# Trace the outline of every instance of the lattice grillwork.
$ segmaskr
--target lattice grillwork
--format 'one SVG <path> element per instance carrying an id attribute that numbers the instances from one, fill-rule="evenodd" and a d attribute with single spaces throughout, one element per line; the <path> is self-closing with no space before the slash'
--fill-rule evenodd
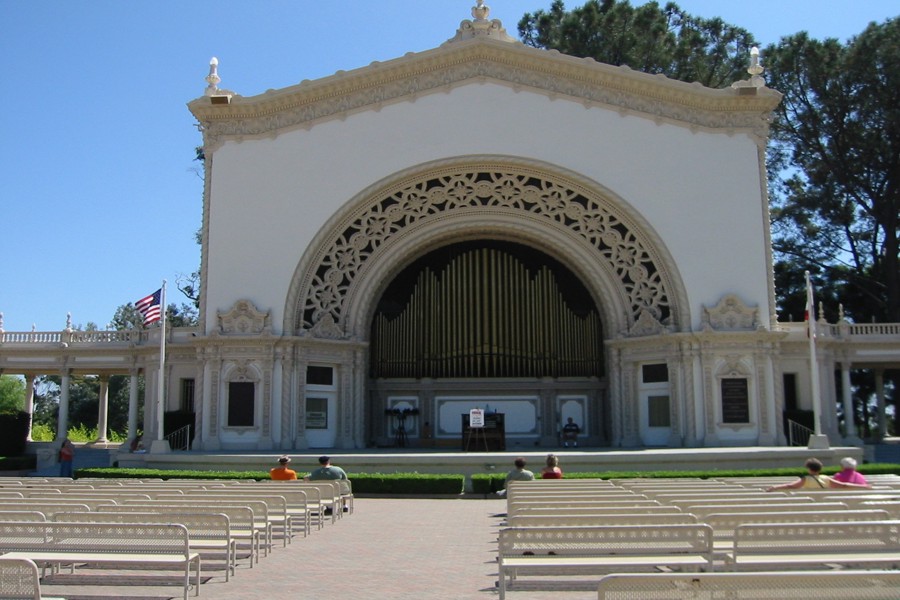
<path id="1" fill-rule="evenodd" d="M 298 318 L 301 329 L 332 336 L 345 325 L 347 297 L 365 263 L 394 236 L 406 228 L 452 215 L 475 214 L 518 214 L 566 228 L 593 246 L 600 260 L 606 261 L 608 270 L 617 277 L 629 305 L 631 323 L 650 317 L 661 323 L 668 321 L 672 306 L 660 269 L 651 253 L 650 245 L 626 219 L 607 205 L 559 183 L 499 168 L 491 171 L 473 172 L 449 172 L 404 186 L 352 215 L 340 232 L 327 246 L 309 281 L 303 283 Z"/>

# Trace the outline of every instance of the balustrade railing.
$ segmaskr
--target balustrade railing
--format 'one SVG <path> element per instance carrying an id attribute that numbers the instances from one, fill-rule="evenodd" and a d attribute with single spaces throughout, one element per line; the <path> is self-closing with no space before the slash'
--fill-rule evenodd
<path id="1" fill-rule="evenodd" d="M 136 343 L 147 342 L 149 335 L 148 330 L 109 330 L 40 332 L 41 331 L 14 332 L 0 331 L 0 344 L 72 344 Z"/>

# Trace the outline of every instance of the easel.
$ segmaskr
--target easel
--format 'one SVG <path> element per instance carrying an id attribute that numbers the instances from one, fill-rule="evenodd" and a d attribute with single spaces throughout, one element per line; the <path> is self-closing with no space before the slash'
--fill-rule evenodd
<path id="1" fill-rule="evenodd" d="M 488 453 L 488 444 L 486 434 L 484 428 L 485 423 L 484 416 L 484 411 L 480 409 L 474 409 L 469 412 L 468 430 L 468 434 L 466 438 L 466 443 L 464 451 L 468 452 L 473 439 L 474 438 L 480 437 L 484 447 L 484 451 Z"/>
<path id="2" fill-rule="evenodd" d="M 489 451 L 487 439 L 484 428 L 483 426 L 479 427 L 472 427 L 470 426 L 468 435 L 466 440 L 466 444 L 465 451 L 468 452 L 471 444 L 474 438 L 480 438 L 483 444 L 485 453 Z M 477 441 L 476 444 L 477 447 Z"/>

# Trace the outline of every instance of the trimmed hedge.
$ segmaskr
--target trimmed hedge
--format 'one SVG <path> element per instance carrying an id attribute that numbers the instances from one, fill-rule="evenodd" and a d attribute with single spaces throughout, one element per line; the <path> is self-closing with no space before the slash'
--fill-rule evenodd
<path id="1" fill-rule="evenodd" d="M 608 472 L 565 472 L 565 479 L 617 479 L 640 478 L 648 479 L 657 478 L 706 478 L 729 477 L 798 477 L 806 472 L 803 468 L 774 468 L 710 471 L 630 471 Z M 505 474 L 495 474 L 476 474 L 472 476 L 473 493 L 489 494 L 505 488 Z M 856 470 L 865 475 L 886 474 L 900 474 L 900 464 L 880 463 L 860 464 Z M 840 467 L 823 467 L 822 473 L 828 475 L 834 474 L 840 471 Z"/>
<path id="2" fill-rule="evenodd" d="M 354 493 L 398 495 L 406 494 L 421 495 L 458 495 L 464 492 L 465 478 L 462 474 L 434 474 L 402 473 L 382 474 L 356 473 L 351 475 L 352 484 Z M 176 479 L 212 480 L 269 480 L 269 471 L 208 471 L 119 468 L 85 468 L 76 470 L 76 478 L 99 478 Z"/>
<path id="3" fill-rule="evenodd" d="M 382 473 L 350 473 L 354 493 L 394 495 L 458 495 L 464 492 L 465 476 L 461 474 Z M 269 480 L 269 471 L 208 471 L 110 468 L 88 468 L 76 470 L 76 478 L 144 478 L 214 480 Z M 795 477 L 804 473 L 800 468 L 769 468 L 759 469 L 710 471 L 665 471 L 571 472 L 565 474 L 566 479 L 684 478 L 745 477 Z M 475 474 L 471 476 L 473 492 L 477 494 L 492 494 L 505 487 L 505 474 Z M 900 474 L 900 464 L 885 464 L 873 463 L 860 465 L 858 470 L 865 475 L 884 474 Z M 825 467 L 822 473 L 833 474 L 841 469 L 837 467 Z"/>

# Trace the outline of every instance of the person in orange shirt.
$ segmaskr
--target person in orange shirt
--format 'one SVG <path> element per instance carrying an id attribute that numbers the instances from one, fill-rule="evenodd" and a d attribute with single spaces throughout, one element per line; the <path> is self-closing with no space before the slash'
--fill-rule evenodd
<path id="1" fill-rule="evenodd" d="M 270 469 L 270 476 L 272 480 L 298 480 L 297 472 L 287 467 L 291 460 L 289 456 L 283 456 L 278 459 L 279 466 Z"/>

